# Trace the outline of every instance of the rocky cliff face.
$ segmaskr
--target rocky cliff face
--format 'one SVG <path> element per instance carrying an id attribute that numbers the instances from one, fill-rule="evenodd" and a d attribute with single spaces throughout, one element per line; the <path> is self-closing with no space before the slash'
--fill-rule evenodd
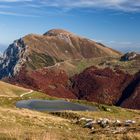
<path id="1" fill-rule="evenodd" d="M 14 43 L 10 45 L 6 51 L 4 52 L 2 62 L 1 60 L 0 67 L 0 78 L 2 78 L 6 76 L 12 76 L 16 74 L 20 71 L 22 67 L 25 63 L 27 61 L 28 53 L 27 45 L 25 45 L 23 40 L 21 39 L 14 41 Z"/>
<path id="2" fill-rule="evenodd" d="M 28 70 L 35 70 L 54 65 L 61 62 L 73 59 L 93 58 L 107 56 L 118 56 L 121 54 L 120 53 L 116 51 L 106 47 L 100 44 L 85 38 L 81 37 L 78 36 L 72 33 L 62 30 L 51 30 L 49 31 L 43 35 L 37 35 L 31 34 L 24 37 L 18 40 L 14 41 L 14 43 L 10 45 L 6 51 L 4 53 L 4 57 L 1 63 L 0 64 L 0 78 L 6 77 L 7 76 L 11 76 L 15 75 L 20 72 L 22 67 L 26 68 Z"/>

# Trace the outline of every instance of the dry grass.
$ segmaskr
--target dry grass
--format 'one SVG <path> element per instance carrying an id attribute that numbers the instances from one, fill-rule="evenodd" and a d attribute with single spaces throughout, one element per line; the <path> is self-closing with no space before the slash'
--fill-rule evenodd
<path id="1" fill-rule="evenodd" d="M 5 130 L 3 134 L 5 134 L 7 138 L 21 140 L 40 140 L 38 139 L 43 140 L 56 140 L 60 137 L 55 134 L 56 133 L 41 131 L 37 131 L 33 129 L 31 130 L 24 130 L 24 128 L 14 128 L 12 129 L 11 129 L 7 131 L 7 129 Z"/>
<path id="2" fill-rule="evenodd" d="M 17 109 L 15 106 L 16 101 L 23 99 L 37 98 L 40 99 L 55 99 L 55 98 L 47 96 L 44 95 L 37 92 L 34 92 L 22 98 L 19 97 L 21 93 L 27 92 L 26 91 L 26 89 L 16 87 L 8 84 L 3 83 L 1 84 L 0 82 L 0 87 L 1 85 L 3 89 L 5 88 L 9 97 L 0 97 L 0 140 L 138 140 L 140 139 L 140 135 L 137 131 L 133 133 L 129 132 L 125 134 L 112 134 L 114 135 L 104 133 L 104 131 L 101 132 L 103 133 L 97 134 L 93 134 L 91 129 L 83 128 L 80 124 L 75 124 L 74 121 L 75 120 L 81 117 L 91 118 L 94 119 L 101 118 L 118 119 L 122 121 L 127 119 L 131 119 L 136 121 L 137 122 L 137 126 L 136 127 L 140 128 L 140 111 L 134 110 L 128 110 L 112 106 L 99 105 L 94 103 L 90 103 L 85 101 L 72 101 L 84 104 L 97 106 L 100 110 L 96 112 L 75 112 L 71 111 L 52 113 L 32 111 L 27 109 Z M 106 108 L 110 108 L 111 111 L 106 111 Z M 17 97 L 12 96 L 14 93 Z M 10 92 L 7 91 L 9 90 Z"/>
<path id="3" fill-rule="evenodd" d="M 53 113 L 49 114 L 46 112 L 42 112 L 32 111 L 27 109 L 5 108 L 0 107 L 0 139 L 3 138 L 9 138 L 19 140 L 39 140 L 37 139 L 46 140 L 82 140 L 99 140 L 97 139 L 104 140 L 130 140 L 133 138 L 134 140 L 138 140 L 140 136 L 140 134 L 138 133 L 129 133 L 131 132 L 124 134 L 108 134 L 104 133 L 104 129 L 101 134 L 91 134 L 92 130 L 85 128 L 78 124 L 73 123 L 74 120 L 81 117 L 93 118 L 93 119 L 101 117 L 107 117 L 111 119 L 113 119 L 113 118 L 122 120 L 123 117 L 124 119 L 124 113 L 121 109 L 120 112 L 122 112 L 122 117 L 120 117 L 116 116 L 115 118 L 113 113 L 109 113 L 105 111 L 93 112 L 75 112 L 71 111 L 61 112 L 57 112 L 57 114 Z M 126 111 L 126 116 L 125 114 L 126 119 L 131 119 L 136 120 L 136 118 L 140 117 L 139 112 L 140 111 Z M 139 121 L 137 120 L 138 125 Z"/>
<path id="4" fill-rule="evenodd" d="M 15 86 L 4 82 L 0 81 L 0 97 L 18 97 L 19 95 L 29 91 L 29 90 L 24 88 Z"/>
<path id="5" fill-rule="evenodd" d="M 99 58 L 83 59 L 69 60 L 59 63 L 59 65 L 54 65 L 56 66 L 49 68 L 52 69 L 57 69 L 57 68 L 65 70 L 69 76 L 73 76 L 73 75 L 81 72 L 88 67 L 93 66 L 95 66 L 101 68 L 109 67 L 113 69 L 116 68 L 118 68 L 122 70 L 131 74 L 134 74 L 140 70 L 140 60 L 126 61 L 127 62 L 120 61 L 120 57 L 97 57 Z"/>
<path id="6" fill-rule="evenodd" d="M 61 140 L 66 139 L 70 140 L 72 139 L 79 140 L 83 139 L 83 140 L 89 137 L 93 137 L 89 135 L 89 130 L 86 130 L 80 126 L 74 124 L 68 119 L 63 118 L 46 113 L 48 112 L 41 113 L 43 112 L 31 111 L 26 109 L 6 108 L 0 108 L 0 139 L 5 138 L 13 138 L 21 140 L 25 138 L 26 137 L 32 140 L 41 139 L 41 140 L 44 139 L 50 140 L 48 139 L 54 140 L 52 139 Z M 85 133 L 85 134 L 83 133 L 84 131 Z M 79 133 L 76 132 L 78 131 Z"/>
<path id="7" fill-rule="evenodd" d="M 59 126 L 65 126 L 65 124 L 69 123 L 68 121 L 62 118 L 54 116 L 44 113 L 33 111 L 28 110 L 24 109 L 20 110 L 21 109 L 5 108 L 0 108 L 0 138 L 3 137 L 16 138 L 17 140 L 28 139 L 35 140 L 39 139 L 46 140 L 55 139 L 53 140 L 57 139 L 55 138 L 57 134 L 59 131 Z M 59 138 L 59 136 L 56 137 Z M 51 131 L 52 130 L 54 131 Z"/>

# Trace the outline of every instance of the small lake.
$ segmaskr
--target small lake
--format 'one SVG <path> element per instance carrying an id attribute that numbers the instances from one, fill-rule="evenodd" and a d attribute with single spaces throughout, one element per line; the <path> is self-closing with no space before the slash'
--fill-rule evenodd
<path id="1" fill-rule="evenodd" d="M 62 100 L 42 100 L 36 99 L 33 99 L 29 100 L 25 100 L 19 101 L 16 103 L 16 107 L 19 108 L 25 108 L 33 110 L 42 111 L 48 111 L 50 112 L 55 111 L 53 112 L 58 111 L 63 111 L 67 110 L 78 111 L 95 111 L 97 110 L 96 107 L 84 105 L 76 103 L 74 103 Z"/>

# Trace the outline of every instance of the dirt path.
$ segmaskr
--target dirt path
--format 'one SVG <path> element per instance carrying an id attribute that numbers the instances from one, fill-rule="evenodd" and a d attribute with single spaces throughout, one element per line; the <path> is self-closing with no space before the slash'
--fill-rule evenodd
<path id="1" fill-rule="evenodd" d="M 31 91 L 24 93 L 19 96 L 22 97 L 26 95 L 30 94 L 34 91 L 33 90 L 29 90 Z"/>

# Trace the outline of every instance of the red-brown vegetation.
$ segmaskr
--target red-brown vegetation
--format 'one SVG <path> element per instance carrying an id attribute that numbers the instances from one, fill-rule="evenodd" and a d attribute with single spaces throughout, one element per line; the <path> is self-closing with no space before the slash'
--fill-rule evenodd
<path id="1" fill-rule="evenodd" d="M 116 104 L 122 95 L 122 93 L 126 87 L 127 87 L 131 80 L 132 80 L 133 76 L 126 74 L 123 72 L 119 70 L 114 70 L 114 71 L 109 68 L 102 69 L 98 69 L 95 67 L 92 67 L 88 68 L 80 74 L 73 77 L 71 80 L 73 84 L 72 83 L 72 88 L 71 88 L 74 93 L 78 98 L 79 99 L 85 99 L 89 101 L 93 101 L 95 102 L 108 104 L 113 105 L 111 104 Z"/>
<path id="2" fill-rule="evenodd" d="M 67 88 L 68 82 L 68 77 L 64 71 L 62 70 L 50 70 L 46 68 L 34 71 L 27 72 L 24 68 L 23 68 L 21 72 L 15 77 L 11 79 L 10 78 L 10 82 L 17 84 L 17 83 L 22 86 L 29 88 L 31 88 L 35 90 L 40 91 L 52 96 L 63 98 L 75 98 L 75 95 Z"/>

